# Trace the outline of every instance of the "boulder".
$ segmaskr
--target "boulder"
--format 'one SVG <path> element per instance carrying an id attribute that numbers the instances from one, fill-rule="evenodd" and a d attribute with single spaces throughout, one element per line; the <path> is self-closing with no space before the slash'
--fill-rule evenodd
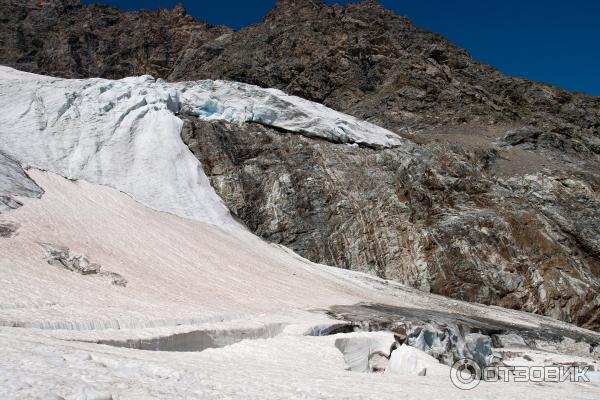
<path id="1" fill-rule="evenodd" d="M 513 146 L 528 143 L 535 143 L 543 131 L 537 127 L 527 126 L 525 127 L 519 128 L 507 131 L 503 137 L 499 141 L 500 144 Z"/>
<path id="2" fill-rule="evenodd" d="M 513 333 L 508 334 L 500 334 L 492 335 L 492 342 L 495 347 L 507 348 L 508 347 L 527 347 L 527 345 L 522 337 Z"/>
<path id="3" fill-rule="evenodd" d="M 15 233 L 19 227 L 19 225 L 12 222 L 6 221 L 0 221 L 0 237 L 7 238 L 12 237 Z"/>

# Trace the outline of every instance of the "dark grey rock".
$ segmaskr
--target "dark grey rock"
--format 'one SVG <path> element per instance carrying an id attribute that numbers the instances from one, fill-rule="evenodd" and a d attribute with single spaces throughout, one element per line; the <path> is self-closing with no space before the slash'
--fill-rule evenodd
<path id="1" fill-rule="evenodd" d="M 493 346 L 501 348 L 508 347 L 526 347 L 527 345 L 522 337 L 516 334 L 495 334 L 491 336 L 493 342 Z"/>
<path id="2" fill-rule="evenodd" d="M 38 198 L 43 194 L 43 190 L 34 182 L 32 181 L 22 168 L 19 163 L 15 161 L 7 155 L 0 151 L 0 213 L 15 209 L 23 205 L 14 197 L 18 196 Z"/>
<path id="3" fill-rule="evenodd" d="M 58 246 L 47 243 L 40 243 L 46 252 L 47 256 L 47 261 L 50 265 L 83 275 L 91 275 L 103 277 L 110 279 L 112 284 L 117 286 L 126 287 L 128 283 L 126 279 L 119 274 L 108 271 L 102 271 L 100 265 L 89 261 L 87 257 L 80 255 L 76 255 L 70 254 L 69 248 L 62 246 Z"/>
<path id="4" fill-rule="evenodd" d="M 508 131 L 505 135 L 500 141 L 503 144 L 512 146 L 521 144 L 526 143 L 536 143 L 538 139 L 543 132 L 541 129 L 534 127 L 525 127 L 521 128 Z"/>
<path id="5" fill-rule="evenodd" d="M 14 236 L 19 227 L 19 225 L 13 222 L 0 220 L 0 237 L 5 238 L 9 238 L 13 236 Z"/>
<path id="6" fill-rule="evenodd" d="M 465 358 L 469 358 L 477 362 L 481 366 L 490 366 L 493 360 L 492 347 L 492 341 L 489 336 L 478 333 L 470 333 L 465 336 Z"/>

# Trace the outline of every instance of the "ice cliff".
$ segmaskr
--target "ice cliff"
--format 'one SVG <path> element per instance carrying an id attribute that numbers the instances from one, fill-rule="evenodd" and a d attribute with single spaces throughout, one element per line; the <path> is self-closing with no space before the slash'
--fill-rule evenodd
<path id="1" fill-rule="evenodd" d="M 0 67 L 0 150 L 19 162 L 25 168 L 35 168 L 50 171 L 71 179 L 110 186 L 128 194 L 146 206 L 180 216 L 225 227 L 237 226 L 226 207 L 210 185 L 201 165 L 182 141 L 180 135 L 183 122 L 177 115 L 183 113 L 206 121 L 221 120 L 237 123 L 253 122 L 312 137 L 318 137 L 329 141 L 376 147 L 402 146 L 406 142 L 390 131 L 311 102 L 270 89 L 262 89 L 251 85 L 221 81 L 170 83 L 147 76 L 127 78 L 117 81 L 101 79 L 72 80 L 53 78 L 20 72 L 6 67 Z"/>

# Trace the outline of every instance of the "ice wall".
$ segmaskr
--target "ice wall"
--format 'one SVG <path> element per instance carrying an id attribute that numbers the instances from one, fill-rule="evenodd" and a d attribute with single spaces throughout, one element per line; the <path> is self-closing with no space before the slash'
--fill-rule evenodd
<path id="1" fill-rule="evenodd" d="M 19 162 L 25 168 L 34 168 L 51 171 L 67 178 L 110 186 L 128 194 L 146 206 L 183 217 L 231 228 L 238 226 L 212 187 L 199 162 L 180 139 L 182 123 L 176 114 L 187 113 L 204 120 L 223 120 L 234 123 L 255 122 L 312 137 L 318 137 L 339 143 L 353 143 L 376 147 L 407 145 L 403 139 L 387 130 L 308 101 L 273 90 L 233 82 L 209 81 L 170 83 L 147 76 L 128 78 L 116 81 L 102 79 L 66 80 L 20 72 L 7 67 L 0 67 L 0 150 Z"/>

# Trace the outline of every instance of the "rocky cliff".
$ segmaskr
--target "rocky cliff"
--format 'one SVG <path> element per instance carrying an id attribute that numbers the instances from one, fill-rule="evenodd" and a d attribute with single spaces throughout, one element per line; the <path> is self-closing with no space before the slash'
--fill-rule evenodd
<path id="1" fill-rule="evenodd" d="M 416 28 L 407 18 L 399 16 L 372 1 L 344 6 L 323 4 L 318 0 L 279 0 L 275 8 L 261 23 L 238 31 L 197 22 L 181 7 L 155 12 L 124 12 L 108 6 L 79 4 L 79 0 L 0 0 L 3 14 L 0 30 L 0 63 L 31 72 L 68 77 L 100 77 L 115 78 L 146 73 L 169 80 L 210 79 L 229 79 L 283 90 L 402 132 L 413 132 L 431 126 L 477 122 L 488 124 L 517 121 L 521 124 L 539 126 L 544 131 L 540 142 L 546 146 L 599 152 L 599 139 L 600 99 L 568 92 L 548 85 L 504 76 L 491 67 L 475 62 L 466 51 L 455 46 L 439 35 Z"/>
<path id="2" fill-rule="evenodd" d="M 544 314 L 598 329 L 598 299 L 600 264 L 598 258 L 599 206 L 597 178 L 571 172 L 543 172 L 505 177 L 497 176 L 499 153 L 488 149 L 441 145 L 424 146 L 409 152 L 402 147 L 378 150 L 318 141 L 253 124 L 239 125 L 202 122 L 190 117 L 184 126 L 184 139 L 200 160 L 214 187 L 232 211 L 255 232 L 268 240 L 288 246 L 309 259 L 345 268 L 361 270 L 405 283 L 424 290 L 456 298 Z"/>
<path id="3" fill-rule="evenodd" d="M 82 78 L 99 76 L 109 78 L 148 74 L 159 77 L 167 77 L 178 60 L 191 43 L 195 45 L 214 40 L 230 30 L 225 27 L 214 27 L 197 22 L 180 6 L 173 10 L 126 12 L 104 5 L 81 5 L 78 0 L 1 0 L 0 5 L 2 12 L 0 27 L 0 64 L 12 66 L 25 71 L 61 77 Z"/>
<path id="4" fill-rule="evenodd" d="M 197 23 L 182 10 L 130 13 L 103 6 L 84 6 L 75 1 L 2 1 L 3 23 L 0 32 L 0 63 L 30 71 L 68 77 L 100 76 L 113 78 L 145 73 L 171 80 L 221 78 L 278 88 L 389 128 L 415 143 L 414 147 L 372 148 L 311 138 L 254 123 L 203 122 L 182 112 L 184 141 L 200 160 L 213 186 L 231 210 L 255 232 L 268 240 L 286 245 L 313 261 L 369 272 L 439 294 L 548 315 L 596 330 L 600 329 L 600 175 L 600 99 L 568 92 L 548 85 L 505 77 L 491 67 L 477 63 L 465 52 L 438 35 L 415 28 L 407 18 L 400 17 L 373 2 L 332 7 L 315 0 L 282 0 L 261 23 L 239 31 Z"/>

